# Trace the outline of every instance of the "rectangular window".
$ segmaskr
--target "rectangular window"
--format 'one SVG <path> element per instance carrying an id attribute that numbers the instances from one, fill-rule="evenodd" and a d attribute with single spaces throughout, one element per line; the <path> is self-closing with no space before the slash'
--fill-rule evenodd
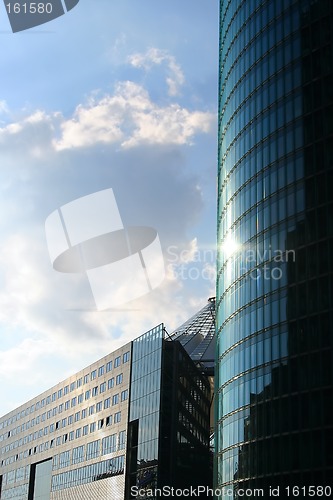
<path id="1" fill-rule="evenodd" d="M 88 433 L 88 425 L 84 425 L 86 426 L 83 426 L 82 431 L 83 436 L 87 435 Z"/>
<path id="2" fill-rule="evenodd" d="M 81 415 L 83 420 L 87 415 L 87 409 L 85 408 L 86 409 L 82 409 Z"/>
<path id="3" fill-rule="evenodd" d="M 85 374 L 87 375 L 84 375 L 84 384 L 88 383 L 89 381 L 89 374 Z"/>
<path id="4" fill-rule="evenodd" d="M 69 392 L 69 385 L 68 385 L 64 387 L 64 395 L 68 394 Z"/>
<path id="5" fill-rule="evenodd" d="M 65 402 L 65 410 L 69 409 L 70 405 L 70 400 L 69 400 Z"/>
<path id="6" fill-rule="evenodd" d="M 79 463 L 83 461 L 84 461 L 84 445 L 83 445 L 73 449 L 72 458 L 72 463 L 75 464 Z"/>
<path id="7" fill-rule="evenodd" d="M 52 402 L 54 402 L 55 401 L 57 397 L 57 393 L 55 391 L 52 395 Z"/>
<path id="8" fill-rule="evenodd" d="M 66 451 L 59 454 L 59 468 L 61 468 L 66 467 L 70 465 L 70 451 Z"/>
<path id="9" fill-rule="evenodd" d="M 63 408 L 64 406 L 62 402 L 59 406 L 59 412 L 60 414 L 63 410 Z"/>
<path id="10" fill-rule="evenodd" d="M 128 399 L 128 390 L 125 390 L 121 392 L 121 401 L 124 401 Z"/>
<path id="11" fill-rule="evenodd" d="M 105 392 L 106 388 L 106 382 L 104 382 L 100 384 L 100 393 L 101 393 Z"/>
<path id="12" fill-rule="evenodd" d="M 96 369 L 95 371 L 94 369 L 91 373 L 91 380 L 92 380 L 96 379 L 97 373 Z"/>
<path id="13" fill-rule="evenodd" d="M 114 378 L 112 378 L 108 380 L 108 389 L 110 389 L 114 387 Z"/>
<path id="14" fill-rule="evenodd" d="M 106 367 L 106 372 L 108 372 L 112 370 L 112 361 L 108 361 L 110 362 L 107 362 Z"/>
<path id="15" fill-rule="evenodd" d="M 78 398 L 78 404 L 82 403 L 83 401 L 83 395 L 84 397 L 83 393 L 79 395 Z"/>
<path id="16" fill-rule="evenodd" d="M 103 402 L 101 401 L 102 402 L 98 402 L 96 405 L 96 412 L 98 412 L 102 410 L 102 408 Z"/>
<path id="17" fill-rule="evenodd" d="M 63 393 L 63 389 L 59 389 L 58 392 L 58 399 L 62 397 Z"/>
<path id="18" fill-rule="evenodd" d="M 69 416 L 68 417 L 68 425 L 71 425 L 73 422 L 73 414 Z"/>
<path id="19" fill-rule="evenodd" d="M 119 393 L 118 393 L 114 395 L 113 394 L 112 401 L 112 405 L 115 405 L 119 403 Z"/>
<path id="20" fill-rule="evenodd" d="M 116 378 L 116 385 L 118 385 L 122 383 L 123 379 L 123 374 L 121 373 L 122 374 L 118 374 Z"/>
<path id="21" fill-rule="evenodd" d="M 95 412 L 95 405 L 91 405 L 89 408 L 89 416 L 94 414 Z"/>
<path id="22" fill-rule="evenodd" d="M 118 437 L 118 450 L 120 450 L 125 449 L 126 437 L 126 431 L 124 430 L 125 431 L 120 431 Z"/>
<path id="23" fill-rule="evenodd" d="M 74 419 L 75 421 L 76 422 L 80 420 L 80 412 L 76 412 L 75 415 Z"/>
<path id="24" fill-rule="evenodd" d="M 71 403 L 71 407 L 77 406 L 76 405 L 77 398 L 75 396 L 73 399 L 72 397 Z"/>
<path id="25" fill-rule="evenodd" d="M 98 429 L 101 429 L 103 427 L 104 423 L 104 419 L 100 419 L 99 421 L 98 419 Z"/>
<path id="26" fill-rule="evenodd" d="M 76 386 L 76 382 L 72 382 L 70 385 L 70 392 L 74 391 Z"/>
<path id="27" fill-rule="evenodd" d="M 124 353 L 123 356 L 123 363 L 125 363 L 129 361 L 130 356 L 130 352 L 128 351 Z"/>
<path id="28" fill-rule="evenodd" d="M 119 423 L 121 420 L 121 413 L 120 411 L 114 414 L 114 423 Z"/>
<path id="29" fill-rule="evenodd" d="M 55 455 L 53 458 L 53 467 L 52 465 L 53 470 L 57 470 L 59 463 L 59 455 Z"/>
<path id="30" fill-rule="evenodd" d="M 75 440 L 74 439 L 74 431 L 70 431 L 69 434 L 69 441 Z"/>
<path id="31" fill-rule="evenodd" d="M 62 428 L 64 428 L 66 426 L 67 422 L 67 418 L 63 418 L 65 419 L 62 419 Z"/>
<path id="32" fill-rule="evenodd" d="M 78 379 L 76 383 L 76 387 L 78 388 L 82 386 L 82 377 Z"/>
<path id="33" fill-rule="evenodd" d="M 88 400 L 89 399 L 91 394 L 91 390 L 87 390 L 85 393 L 85 400 Z"/>
<path id="34" fill-rule="evenodd" d="M 86 444 L 88 445 L 87 446 L 86 451 L 86 460 L 87 460 L 98 457 L 100 452 L 100 440 L 97 440 Z"/>
<path id="35" fill-rule="evenodd" d="M 115 358 L 114 362 L 114 366 L 115 368 L 119 366 L 120 366 L 121 362 L 121 357 L 119 356 Z"/>
<path id="36" fill-rule="evenodd" d="M 111 398 L 106 398 L 104 401 L 104 409 L 106 409 L 110 407 L 111 400 L 109 399 Z"/>
<path id="37" fill-rule="evenodd" d="M 75 432 L 75 435 L 76 439 L 80 438 L 81 436 L 81 428 L 77 428 Z"/>
<path id="38" fill-rule="evenodd" d="M 112 425 L 112 415 L 111 415 L 107 417 L 106 418 L 106 423 L 105 421 L 106 426 L 108 426 Z"/>
<path id="39" fill-rule="evenodd" d="M 91 433 L 95 432 L 96 428 L 96 423 L 94 422 L 90 424 L 90 433 Z"/>
<path id="40" fill-rule="evenodd" d="M 98 376 L 100 376 L 104 374 L 104 365 L 102 366 L 100 366 L 98 370 Z"/>
<path id="41" fill-rule="evenodd" d="M 98 393 L 98 386 L 94 387 L 93 387 L 92 391 L 92 395 L 93 397 L 97 395 Z"/>
<path id="42" fill-rule="evenodd" d="M 116 451 L 117 445 L 116 434 L 113 434 L 102 439 L 102 455 L 103 455 L 114 452 Z"/>

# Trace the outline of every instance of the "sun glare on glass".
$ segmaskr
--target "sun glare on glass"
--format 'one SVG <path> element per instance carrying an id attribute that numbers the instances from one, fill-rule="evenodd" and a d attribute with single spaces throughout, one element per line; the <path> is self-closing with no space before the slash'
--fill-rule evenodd
<path id="1" fill-rule="evenodd" d="M 224 255 L 226 259 L 228 258 L 235 253 L 236 253 L 240 246 L 235 240 L 232 236 L 228 235 L 222 244 L 221 248 Z"/>

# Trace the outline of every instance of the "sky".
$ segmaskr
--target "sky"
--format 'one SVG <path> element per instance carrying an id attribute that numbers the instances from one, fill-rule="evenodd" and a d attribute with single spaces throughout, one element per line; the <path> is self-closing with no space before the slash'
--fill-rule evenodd
<path id="1" fill-rule="evenodd" d="M 215 292 L 216 190 L 217 138 L 218 0 L 170 0 L 164 3 L 153 0 L 80 0 L 76 7 L 59 18 L 40 26 L 13 34 L 4 5 L 0 5 L 1 74 L 0 87 L 0 416 L 6 413 L 161 322 L 171 332 L 202 307 Z M 151 292 L 126 302 L 129 290 L 123 287 L 123 307 L 97 310 L 86 273 L 60 273 L 52 267 L 45 231 L 45 221 L 52 212 L 75 200 L 111 188 L 124 226 L 152 227 L 158 234 L 163 255 L 165 278 Z"/>

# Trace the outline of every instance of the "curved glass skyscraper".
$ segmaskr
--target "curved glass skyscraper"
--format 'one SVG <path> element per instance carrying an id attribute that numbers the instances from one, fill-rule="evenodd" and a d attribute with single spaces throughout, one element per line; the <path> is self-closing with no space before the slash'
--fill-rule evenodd
<path id="1" fill-rule="evenodd" d="M 329 0 L 220 0 L 219 166 L 218 206 L 217 351 L 218 355 L 216 374 L 217 394 L 215 442 L 217 451 L 215 486 L 221 489 L 221 498 L 247 498 L 255 488 L 262 488 L 267 499 L 270 487 L 280 487 L 279 498 L 288 498 L 288 487 L 313 485 L 317 488 L 329 484 L 333 474 L 332 364 L 333 324 L 332 303 L 333 285 L 333 2 Z"/>

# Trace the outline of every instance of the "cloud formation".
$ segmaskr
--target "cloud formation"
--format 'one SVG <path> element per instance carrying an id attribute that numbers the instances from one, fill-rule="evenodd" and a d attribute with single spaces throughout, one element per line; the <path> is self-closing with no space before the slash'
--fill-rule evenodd
<path id="1" fill-rule="evenodd" d="M 98 100 L 93 99 L 86 105 L 79 105 L 71 119 L 63 121 L 60 125 L 61 137 L 53 142 L 55 149 L 59 151 L 70 148 L 87 147 L 97 143 L 119 144 L 120 148 L 129 148 L 141 145 L 168 144 L 181 145 L 190 144 L 195 134 L 210 132 L 214 122 L 214 115 L 208 112 L 192 111 L 182 107 L 177 103 L 164 106 L 160 106 L 152 101 L 148 93 L 142 86 L 130 81 L 117 83 L 114 94 L 105 96 Z"/>
<path id="2" fill-rule="evenodd" d="M 149 48 L 146 53 L 135 53 L 129 57 L 129 61 L 132 66 L 138 68 L 142 68 L 148 71 L 155 65 L 161 65 L 165 63 L 168 75 L 166 78 L 166 82 L 168 87 L 168 92 L 169 96 L 177 96 L 180 92 L 180 88 L 185 84 L 185 78 L 182 70 L 176 61 L 174 57 L 167 52 L 157 48 Z"/>

